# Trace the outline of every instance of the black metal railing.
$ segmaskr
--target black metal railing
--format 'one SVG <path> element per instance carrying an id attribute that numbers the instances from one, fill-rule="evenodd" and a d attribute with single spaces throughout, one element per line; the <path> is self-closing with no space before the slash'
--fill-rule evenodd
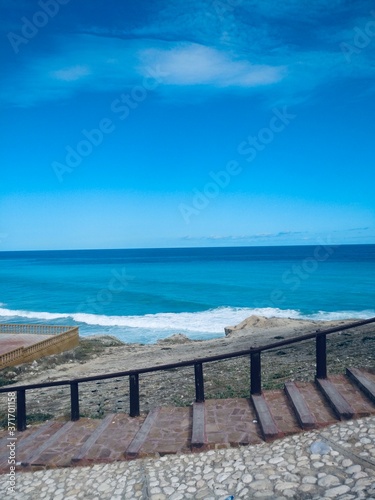
<path id="1" fill-rule="evenodd" d="M 185 367 L 194 366 L 195 386 L 195 402 L 205 402 L 203 364 L 217 361 L 245 356 L 250 356 L 250 395 L 261 394 L 261 352 L 285 346 L 316 338 L 316 378 L 327 378 L 326 336 L 333 333 L 351 329 L 368 324 L 375 323 L 375 317 L 341 326 L 315 332 L 288 339 L 262 346 L 254 347 L 244 350 L 191 360 L 139 369 L 74 379 L 9 387 L 0 389 L 0 393 L 11 392 L 17 392 L 17 431 L 24 431 L 26 427 L 26 390 L 69 385 L 70 387 L 71 411 L 71 420 L 76 421 L 80 418 L 79 405 L 79 384 L 89 382 L 114 378 L 129 377 L 129 397 L 130 403 L 129 414 L 132 418 L 140 415 L 139 388 L 139 376 L 143 374 Z"/>

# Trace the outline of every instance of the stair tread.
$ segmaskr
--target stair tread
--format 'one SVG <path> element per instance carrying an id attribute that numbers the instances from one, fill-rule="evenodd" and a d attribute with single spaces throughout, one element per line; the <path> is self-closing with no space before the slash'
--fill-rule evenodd
<path id="1" fill-rule="evenodd" d="M 192 407 L 158 407 L 157 413 L 150 426 L 146 437 L 137 449 L 138 456 L 144 456 L 158 453 L 162 455 L 166 454 L 190 451 L 192 428 L 193 414 Z M 130 453 L 132 453 L 133 448 L 130 448 Z M 129 448 L 126 452 L 129 453 Z"/>
<path id="2" fill-rule="evenodd" d="M 309 429 L 313 428 L 317 426 L 316 420 L 304 398 L 301 392 L 298 388 L 294 382 L 286 382 L 284 388 L 294 410 L 296 414 L 297 419 L 300 425 L 304 429 Z"/>
<path id="3" fill-rule="evenodd" d="M 192 447 L 196 447 L 199 448 L 203 447 L 207 440 L 206 435 L 206 422 L 205 407 L 205 403 L 193 403 L 193 415 L 192 434 L 191 443 Z"/>
<path id="4" fill-rule="evenodd" d="M 130 457 L 138 455 L 140 449 L 145 442 L 158 415 L 158 409 L 153 409 L 147 416 L 141 427 L 138 431 L 134 438 L 126 450 L 126 455 Z"/>
<path id="5" fill-rule="evenodd" d="M 27 437 L 25 441 L 17 444 L 17 461 L 22 463 L 27 462 L 28 457 L 31 457 L 34 452 L 40 447 L 41 443 L 45 442 L 59 430 L 64 424 L 64 422 L 52 420 L 48 422 L 48 426 L 43 425 Z"/>
<path id="6" fill-rule="evenodd" d="M 72 459 L 83 445 L 96 429 L 98 425 L 98 421 L 96 419 L 82 418 L 78 421 L 72 423 L 74 424 L 62 437 L 58 443 L 54 443 L 39 457 L 39 461 L 43 463 L 52 463 L 56 466 L 67 466 L 71 465 L 71 461 Z"/>
<path id="7" fill-rule="evenodd" d="M 114 414 L 109 414 L 102 420 L 89 437 L 84 443 L 72 459 L 74 461 L 78 461 L 83 459 L 87 455 L 89 451 L 95 443 L 107 428 L 110 424 L 113 418 Z"/>
<path id="8" fill-rule="evenodd" d="M 280 432 L 285 435 L 289 435 L 300 431 L 300 427 L 291 404 L 283 390 L 271 390 L 264 392 L 264 396 L 271 412 L 274 420 Z"/>
<path id="9" fill-rule="evenodd" d="M 205 404 L 206 422 L 206 431 L 207 447 L 211 448 L 226 447 L 231 445 L 246 444 L 254 444 L 262 442 L 262 436 L 255 411 L 251 404 L 249 399 L 243 398 L 238 399 L 206 400 Z"/>
<path id="10" fill-rule="evenodd" d="M 319 390 L 315 383 L 309 382 L 296 382 L 297 387 L 307 402 L 309 407 L 312 414 L 316 420 L 318 426 L 322 426 L 329 425 L 333 424 L 337 422 L 337 417 L 328 403 L 326 399 L 323 395 Z"/>
<path id="11" fill-rule="evenodd" d="M 36 428 L 30 428 L 23 432 L 17 432 L 16 436 L 17 440 L 17 461 L 20 461 L 20 457 L 26 453 L 30 454 L 30 449 L 35 449 L 38 444 L 43 438 L 43 434 L 47 438 L 52 435 L 55 429 L 59 429 L 62 423 L 51 420 L 43 424 L 42 424 Z M 0 470 L 6 465 L 9 457 L 9 452 L 7 451 L 0 455 Z M 8 437 L 4 438 L 8 440 Z"/>
<path id="12" fill-rule="evenodd" d="M 261 427 L 263 436 L 265 440 L 273 439 L 282 435 L 274 419 L 270 409 L 265 398 L 263 394 L 253 395 L 252 394 L 251 399 L 254 405 L 257 416 L 258 421 Z"/>
<path id="13" fill-rule="evenodd" d="M 126 414 L 118 413 L 113 415 L 104 432 L 99 435 L 93 444 L 79 460 L 80 465 L 89 464 L 96 462 L 108 462 L 118 460 L 125 460 L 124 452 L 129 446 L 140 429 L 146 417 L 144 416 L 133 418 Z M 72 458 L 76 461 L 77 455 Z"/>
<path id="14" fill-rule="evenodd" d="M 54 444 L 59 442 L 61 443 L 60 439 L 73 427 L 74 423 L 70 421 L 66 423 L 58 430 L 54 433 L 45 441 L 37 448 L 30 453 L 22 462 L 22 463 L 26 465 L 41 464 L 46 463 L 39 457 Z"/>
<path id="15" fill-rule="evenodd" d="M 351 379 L 344 374 L 330 376 L 330 380 L 333 382 L 340 392 L 349 403 L 353 409 L 355 418 L 360 418 L 368 416 L 373 412 L 374 406 L 372 402 L 368 398 Z"/>
<path id="16" fill-rule="evenodd" d="M 323 393 L 332 407 L 337 416 L 341 419 L 343 418 L 348 419 L 352 418 L 354 416 L 355 412 L 352 407 L 338 389 L 335 385 L 332 380 L 328 379 L 321 379 L 317 378 L 316 383 Z"/>
<path id="17" fill-rule="evenodd" d="M 350 379 L 354 381 L 354 383 L 360 387 L 360 388 L 373 403 L 375 403 L 375 380 L 372 380 L 373 376 L 370 372 L 366 372 L 362 370 L 355 368 L 347 368 L 346 372 Z"/>

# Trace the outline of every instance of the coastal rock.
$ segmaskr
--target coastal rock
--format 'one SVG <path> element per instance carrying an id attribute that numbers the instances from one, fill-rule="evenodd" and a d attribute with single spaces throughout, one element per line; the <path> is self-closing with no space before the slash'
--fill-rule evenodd
<path id="1" fill-rule="evenodd" d="M 330 322 L 305 320 L 301 319 L 282 317 L 284 318 L 272 317 L 267 317 L 252 315 L 245 319 L 237 325 L 225 327 L 224 330 L 227 337 L 234 335 L 238 335 L 259 334 L 259 332 L 263 332 L 271 330 L 275 333 L 279 330 L 279 332 L 293 334 L 293 333 L 300 334 L 301 332 L 312 331 L 317 327 L 320 329 L 328 328 L 331 326 Z M 344 324 L 348 321 L 344 320 L 336 323 L 337 325 Z"/>
<path id="2" fill-rule="evenodd" d="M 226 336 L 229 336 L 237 332 L 242 330 L 261 329 L 265 329 L 279 327 L 284 326 L 290 323 L 290 318 L 268 318 L 255 315 L 251 315 L 236 326 L 229 326 L 224 329 Z"/>
<path id="3" fill-rule="evenodd" d="M 183 334 L 179 333 L 166 338 L 158 340 L 156 344 L 183 344 L 187 343 L 192 342 L 188 337 Z"/>
<path id="4" fill-rule="evenodd" d="M 118 346 L 125 345 L 125 343 L 120 340 L 116 337 L 111 335 L 90 335 L 92 336 L 88 337 L 90 341 L 95 341 L 106 347 Z"/>

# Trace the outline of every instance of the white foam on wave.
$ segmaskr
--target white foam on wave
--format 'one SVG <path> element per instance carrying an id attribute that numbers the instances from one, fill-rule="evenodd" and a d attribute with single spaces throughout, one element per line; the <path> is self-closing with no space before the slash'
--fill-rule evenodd
<path id="1" fill-rule="evenodd" d="M 140 316 L 113 316 L 99 315 L 84 313 L 56 313 L 16 310 L 0 308 L 0 316 L 7 317 L 18 317 L 36 320 L 49 321 L 67 319 L 71 319 L 78 323 L 95 326 L 112 327 L 144 328 L 151 329 L 164 330 L 168 331 L 172 329 L 196 332 L 205 332 L 212 333 L 223 332 L 223 327 L 237 324 L 250 315 L 255 314 L 262 315 L 268 317 L 274 316 L 283 317 L 298 317 L 298 312 L 292 310 L 284 311 L 276 309 L 261 309 L 239 308 L 223 307 L 215 309 L 198 312 L 165 313 L 149 314 Z"/>
<path id="2" fill-rule="evenodd" d="M 316 313 L 306 316 L 304 316 L 304 319 L 310 319 L 320 321 L 330 321 L 348 319 L 367 319 L 375 317 L 375 310 L 365 310 L 363 311 L 346 311 L 332 312 L 320 311 Z"/>
<path id="3" fill-rule="evenodd" d="M 145 328 L 170 331 L 171 329 L 195 332 L 205 332 L 212 333 L 223 332 L 224 327 L 230 325 L 234 325 L 242 321 L 251 314 L 257 314 L 269 317 L 277 315 L 284 315 L 287 311 L 289 315 L 298 315 L 297 311 L 266 310 L 256 309 L 223 307 L 199 312 L 164 313 L 150 314 L 139 316 L 104 316 L 78 313 L 72 317 L 76 321 L 94 325 L 113 326 L 120 326 L 134 328 Z"/>
<path id="4" fill-rule="evenodd" d="M 57 313 L 15 310 L 0 307 L 0 317 L 11 318 L 20 318 L 50 322 L 64 319 L 85 325 L 100 327 L 118 327 L 122 328 L 155 330 L 168 332 L 172 331 L 190 332 L 223 333 L 224 327 L 236 325 L 251 315 L 262 316 L 268 318 L 272 317 L 283 318 L 319 320 L 335 320 L 369 318 L 375 316 L 375 311 L 368 310 L 362 311 L 348 311 L 328 312 L 322 311 L 312 314 L 306 315 L 297 310 L 290 309 L 284 310 L 276 308 L 243 308 L 222 307 L 214 309 L 198 312 L 164 313 L 150 314 L 139 316 L 111 316 L 82 313 Z"/>
<path id="5" fill-rule="evenodd" d="M 31 311 L 17 310 L 12 310 L 4 308 L 0 308 L 0 317 L 18 317 L 31 319 L 50 320 L 61 319 L 59 318 L 70 317 L 66 314 L 55 313 Z M 0 304 L 1 306 L 5 304 Z"/>

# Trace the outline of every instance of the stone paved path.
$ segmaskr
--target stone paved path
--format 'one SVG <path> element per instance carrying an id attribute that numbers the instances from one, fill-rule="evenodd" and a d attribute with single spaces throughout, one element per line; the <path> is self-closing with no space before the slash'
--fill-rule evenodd
<path id="1" fill-rule="evenodd" d="M 171 455 L 156 459 L 148 458 L 110 464 L 98 464 L 88 467 L 62 468 L 20 473 L 15 474 L 15 493 L 8 492 L 8 475 L 0 476 L 0 498 L 23 500 L 70 500 L 79 499 L 102 500 L 138 499 L 161 500 L 187 500 L 191 499 L 222 500 L 233 494 L 234 499 L 247 499 L 258 498 L 280 500 L 291 498 L 316 500 L 324 498 L 344 500 L 359 499 L 375 500 L 375 416 L 338 423 L 326 428 L 293 435 L 271 442 L 192 454 Z M 311 446 L 321 446 L 326 449 L 312 450 Z"/>
<path id="2" fill-rule="evenodd" d="M 109 414 L 102 420 L 82 418 L 75 422 L 58 420 L 31 427 L 15 436 L 6 430 L 0 432 L 0 498 L 39 499 L 138 499 L 165 500 L 242 498 L 293 498 L 302 499 L 337 498 L 345 500 L 360 498 L 375 498 L 375 373 L 351 368 L 344 374 L 316 380 L 316 384 L 288 382 L 284 391 L 265 391 L 248 399 L 210 400 L 187 407 L 160 407 L 143 416 L 132 418 L 125 414 Z M 11 446 L 15 447 L 13 462 L 9 462 Z M 261 439 L 273 440 L 269 445 Z M 303 434 L 301 429 L 312 429 Z"/>

